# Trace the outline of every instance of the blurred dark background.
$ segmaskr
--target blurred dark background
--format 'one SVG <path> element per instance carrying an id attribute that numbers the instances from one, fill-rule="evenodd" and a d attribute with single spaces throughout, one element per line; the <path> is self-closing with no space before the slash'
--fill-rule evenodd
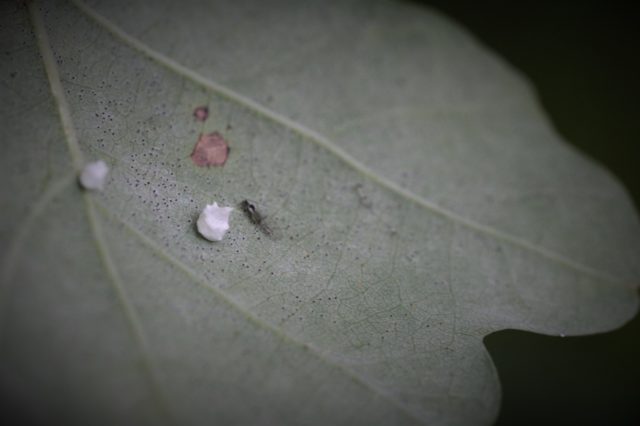
<path id="1" fill-rule="evenodd" d="M 440 11 L 463 25 L 485 44 L 527 75 L 537 88 L 539 96 L 559 134 L 613 172 L 626 187 L 638 208 L 640 204 L 640 117 L 638 113 L 640 101 L 640 19 L 631 2 L 611 1 L 501 1 L 415 0 Z M 484 339 L 497 367 L 503 388 L 502 408 L 498 421 L 498 425 L 533 424 L 640 425 L 640 315 L 629 323 L 612 333 L 581 337 L 559 338 L 512 330 L 497 332 Z"/>

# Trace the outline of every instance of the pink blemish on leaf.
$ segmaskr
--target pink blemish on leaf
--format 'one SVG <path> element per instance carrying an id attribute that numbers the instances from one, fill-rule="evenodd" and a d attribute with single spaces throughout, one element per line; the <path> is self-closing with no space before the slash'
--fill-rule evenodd
<path id="1" fill-rule="evenodd" d="M 224 165 L 228 156 L 229 148 L 227 141 L 217 131 L 206 135 L 201 135 L 192 152 L 191 158 L 195 165 L 200 167 L 209 166 L 219 166 Z"/>
<path id="2" fill-rule="evenodd" d="M 200 106 L 196 108 L 195 109 L 193 113 L 193 114 L 196 120 L 201 122 L 205 121 L 208 117 L 209 113 L 208 107 L 206 106 Z"/>

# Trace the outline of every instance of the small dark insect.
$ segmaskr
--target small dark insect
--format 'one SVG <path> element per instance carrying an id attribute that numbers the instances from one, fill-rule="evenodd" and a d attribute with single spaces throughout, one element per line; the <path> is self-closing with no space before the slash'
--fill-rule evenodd
<path id="1" fill-rule="evenodd" d="M 257 209 L 254 203 L 250 201 L 245 199 L 240 204 L 241 208 L 245 213 L 253 224 L 257 226 L 262 232 L 271 237 L 272 233 L 270 228 L 264 221 L 264 217 Z"/>
<path id="2" fill-rule="evenodd" d="M 365 194 L 363 191 L 363 185 L 359 183 L 353 186 L 353 188 L 355 191 L 359 202 L 363 207 L 370 208 L 372 207 L 372 204 L 370 200 Z"/>

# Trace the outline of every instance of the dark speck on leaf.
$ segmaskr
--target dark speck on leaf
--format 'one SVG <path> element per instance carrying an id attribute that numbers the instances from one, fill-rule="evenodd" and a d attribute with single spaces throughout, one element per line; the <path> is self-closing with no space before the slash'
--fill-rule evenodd
<path id="1" fill-rule="evenodd" d="M 196 108 L 195 109 L 193 113 L 193 114 L 196 120 L 201 122 L 205 121 L 208 117 L 209 113 L 208 107 L 206 106 L 200 106 Z"/>
<path id="2" fill-rule="evenodd" d="M 192 152 L 191 158 L 195 165 L 200 167 L 209 166 L 219 166 L 224 165 L 228 156 L 229 148 L 227 141 L 218 132 L 214 132 L 206 135 L 201 135 Z"/>

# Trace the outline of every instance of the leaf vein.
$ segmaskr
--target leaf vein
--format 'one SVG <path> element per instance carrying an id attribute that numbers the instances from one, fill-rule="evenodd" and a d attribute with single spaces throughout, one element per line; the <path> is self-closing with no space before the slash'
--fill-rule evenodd
<path id="1" fill-rule="evenodd" d="M 148 343 L 134 307 L 129 302 L 121 279 L 110 254 L 107 242 L 95 212 L 94 203 L 92 196 L 83 191 L 82 196 L 90 228 L 93 235 L 96 248 L 130 328 L 134 339 L 140 349 L 144 375 L 147 379 L 153 396 L 161 412 L 169 419 L 171 418 L 163 393 L 159 386 L 148 348 Z M 51 92 L 55 100 L 72 163 L 76 172 L 80 170 L 84 163 L 83 155 L 79 145 L 72 119 L 70 109 L 65 97 L 59 72 L 55 61 L 42 16 L 38 5 L 33 2 L 26 2 L 49 84 Z"/>
<path id="2" fill-rule="evenodd" d="M 70 0 L 74 5 L 87 16 L 123 42 L 168 69 L 206 88 L 275 122 L 280 124 L 308 140 L 327 150 L 353 169 L 379 185 L 435 214 L 475 231 L 540 256 L 565 267 L 606 282 L 627 287 L 634 285 L 605 271 L 597 270 L 554 251 L 530 242 L 522 238 L 466 218 L 459 214 L 442 207 L 409 191 L 390 180 L 375 173 L 366 166 L 348 154 L 323 135 L 298 123 L 287 117 L 264 106 L 253 100 L 199 74 L 157 51 L 130 35 L 80 0 Z"/>
<path id="3" fill-rule="evenodd" d="M 167 262 L 175 267 L 187 276 L 196 284 L 211 292 L 223 302 L 241 314 L 248 321 L 256 326 L 269 332 L 284 342 L 307 350 L 306 352 L 312 354 L 323 363 L 339 370 L 356 383 L 374 394 L 383 398 L 402 412 L 414 420 L 423 424 L 423 420 L 417 417 L 405 406 L 390 395 L 341 364 L 324 355 L 314 346 L 298 340 L 268 322 L 261 320 L 234 300 L 221 290 L 212 286 L 202 277 L 189 266 L 164 249 L 129 223 L 115 214 L 103 203 L 97 202 L 96 206 L 114 220 L 120 223 L 129 233 L 135 237 L 145 246 Z"/>
<path id="4" fill-rule="evenodd" d="M 55 181 L 45 189 L 28 211 L 23 221 L 17 226 L 14 238 L 10 241 L 5 258 L 2 265 L 2 281 L 7 282 L 11 277 L 16 260 L 21 251 L 25 241 L 37 220 L 52 200 L 53 200 L 74 181 L 75 176 L 71 174 Z"/>

